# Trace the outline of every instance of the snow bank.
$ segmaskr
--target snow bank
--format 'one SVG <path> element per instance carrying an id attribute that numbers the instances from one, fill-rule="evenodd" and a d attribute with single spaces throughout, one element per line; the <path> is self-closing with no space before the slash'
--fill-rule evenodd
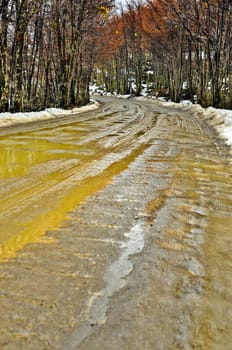
<path id="1" fill-rule="evenodd" d="M 13 125 L 18 124 L 36 121 L 42 120 L 53 119 L 63 116 L 74 115 L 72 114 L 77 114 L 88 111 L 98 108 L 99 104 L 97 101 L 91 101 L 91 103 L 85 106 L 69 110 L 65 110 L 56 108 L 50 108 L 43 111 L 38 112 L 10 113 L 8 112 L 4 113 L 0 113 L 0 127 L 4 127 Z"/>
<path id="2" fill-rule="evenodd" d="M 218 132 L 221 137 L 223 137 L 227 144 L 232 147 L 232 110 L 217 109 L 212 107 L 206 108 L 202 108 L 199 104 L 191 105 L 191 101 L 183 101 L 180 104 L 172 102 L 167 102 L 160 100 L 154 99 L 155 103 L 173 107 L 174 108 L 178 108 L 183 107 L 185 110 L 195 114 L 198 118 L 202 118 Z M 0 127 L 10 126 L 16 124 L 36 121 L 40 120 L 53 119 L 63 116 L 78 114 L 87 111 L 93 110 L 98 108 L 99 104 L 97 101 L 92 100 L 90 104 L 79 108 L 75 108 L 70 110 L 66 110 L 54 108 L 50 108 L 43 111 L 38 112 L 22 113 L 0 113 Z M 128 99 L 131 95 L 125 95 L 123 96 L 119 95 L 118 98 L 124 98 Z M 140 97 L 136 98 L 145 100 L 145 97 Z M 149 101 L 151 100 L 149 97 Z"/>
<path id="3" fill-rule="evenodd" d="M 193 114 L 199 118 L 203 118 L 209 125 L 213 127 L 220 136 L 224 139 L 226 143 L 232 147 L 232 110 L 218 109 L 212 107 L 206 108 L 201 107 L 199 104 L 193 104 L 188 100 L 184 100 L 180 103 L 176 103 L 169 101 L 165 103 L 165 100 L 160 98 L 156 99 L 154 98 L 155 103 L 175 108 L 182 108 L 187 111 Z M 145 97 L 138 97 L 138 99 L 145 100 Z M 149 101 L 151 100 L 149 97 Z"/>
<path id="4" fill-rule="evenodd" d="M 191 104 L 191 101 L 182 101 L 180 104 L 171 102 L 167 102 L 164 104 L 178 108 L 181 106 L 187 110 L 188 110 L 192 112 L 199 118 L 203 118 L 208 124 L 214 128 L 217 132 L 225 141 L 228 145 L 232 146 L 232 110 L 218 109 L 212 107 L 204 108 L 202 107 L 198 104 Z"/>
<path id="5" fill-rule="evenodd" d="M 232 146 L 232 110 L 218 109 L 211 107 L 207 108 L 203 108 L 199 105 L 193 105 L 188 107 L 189 110 L 194 112 L 198 118 L 203 118 L 209 125 L 213 127 L 216 132 L 223 138 L 228 145 Z"/>
<path id="6" fill-rule="evenodd" d="M 209 124 L 213 126 L 222 137 L 226 140 L 227 144 L 231 145 L 232 147 L 232 112 L 231 110 L 217 109 L 210 107 L 205 110 L 205 119 L 207 120 Z"/>

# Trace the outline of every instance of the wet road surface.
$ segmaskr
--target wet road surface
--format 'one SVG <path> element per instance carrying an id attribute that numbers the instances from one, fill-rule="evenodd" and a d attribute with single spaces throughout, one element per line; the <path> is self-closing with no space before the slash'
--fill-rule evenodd
<path id="1" fill-rule="evenodd" d="M 1 156 L 1 170 L 0 237 L 2 262 L 0 266 L 1 285 L 0 294 L 0 349 L 7 349 L 170 349 L 231 349 L 232 339 L 232 260 L 231 256 L 232 198 L 232 172 L 226 148 L 209 127 L 188 108 L 166 106 L 150 101 L 102 99 L 103 105 L 97 111 L 56 121 L 28 125 L 25 132 L 22 126 L 0 131 Z"/>

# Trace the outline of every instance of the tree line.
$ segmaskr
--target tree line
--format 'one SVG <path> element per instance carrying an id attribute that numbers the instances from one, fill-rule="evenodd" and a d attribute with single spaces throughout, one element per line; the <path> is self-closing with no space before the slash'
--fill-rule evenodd
<path id="1" fill-rule="evenodd" d="M 101 82 L 107 91 L 125 94 L 130 93 L 140 95 L 145 85 L 149 94 L 157 96 L 161 95 L 176 102 L 185 97 L 204 106 L 212 105 L 218 107 L 232 108 L 232 0 L 226 0 L 130 0 L 117 12 L 113 11 L 114 0 L 0 0 L 0 112 L 40 110 L 52 106 L 64 108 L 86 104 L 89 100 L 89 85 L 92 78 Z"/>
<path id="2" fill-rule="evenodd" d="M 95 61 L 95 41 L 104 24 L 106 15 L 111 5 L 111 0 L 0 0 L 0 112 L 39 110 L 51 106 L 55 106 L 65 108 L 85 104 L 90 100 L 88 91 L 92 68 Z"/>
<path id="3" fill-rule="evenodd" d="M 145 83 L 151 95 L 162 95 L 176 102 L 185 97 L 204 106 L 211 106 L 232 108 L 232 0 L 147 0 L 146 3 L 137 1 L 128 2 L 126 8 L 121 8 L 121 13 L 111 19 L 104 28 L 104 37 L 108 37 L 108 42 L 100 40 L 101 63 L 99 67 L 103 81 L 108 91 L 115 90 L 119 93 L 128 93 L 132 91 L 138 96 L 141 92 L 143 83 Z"/>

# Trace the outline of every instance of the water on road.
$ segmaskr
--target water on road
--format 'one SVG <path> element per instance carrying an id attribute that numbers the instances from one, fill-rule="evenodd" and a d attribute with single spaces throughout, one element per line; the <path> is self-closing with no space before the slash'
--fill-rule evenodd
<path id="1" fill-rule="evenodd" d="M 3 130 L 0 135 L 1 193 L 0 211 L 1 277 L 0 305 L 2 310 L 0 320 L 0 349 L 116 349 L 230 349 L 232 342 L 232 294 L 231 285 L 232 277 L 231 238 L 232 216 L 232 172 L 227 150 L 211 129 L 188 108 L 167 106 L 149 101 L 103 100 L 104 104 L 96 111 L 55 121 L 28 125 L 24 131 L 22 126 Z"/>
<path id="2" fill-rule="evenodd" d="M 38 127 L 34 126 L 35 130 L 24 132 L 17 132 L 17 127 L 15 133 L 0 136 L 0 179 L 1 183 L 0 194 L 1 198 L 0 207 L 0 258 L 12 257 L 16 251 L 28 243 L 35 241 L 48 230 L 57 227 L 64 219 L 66 214 L 75 207 L 87 196 L 105 186 L 115 174 L 121 171 L 145 148 L 132 146 L 132 152 L 129 152 L 124 144 L 119 151 L 114 143 L 108 146 L 104 144 L 104 138 L 110 134 L 107 142 L 111 142 L 111 138 L 118 138 L 123 132 L 122 127 L 128 132 L 127 127 L 134 119 L 129 117 L 117 118 L 121 110 L 126 110 L 128 106 L 123 106 L 116 109 L 109 118 L 109 113 L 90 113 L 84 117 L 76 117 L 61 122 L 41 123 Z M 139 117 L 135 112 L 135 120 Z M 114 169 L 109 168 L 114 163 Z"/>

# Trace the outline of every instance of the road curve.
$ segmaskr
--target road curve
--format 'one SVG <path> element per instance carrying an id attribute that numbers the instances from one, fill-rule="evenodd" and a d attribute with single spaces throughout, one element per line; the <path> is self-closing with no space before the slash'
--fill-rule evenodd
<path id="1" fill-rule="evenodd" d="M 0 348 L 5 350 L 24 349 L 78 349 L 82 350 L 109 349 L 152 349 L 230 349 L 232 342 L 232 261 L 230 249 L 232 241 L 232 172 L 227 149 L 210 127 L 187 108 L 167 106 L 153 101 L 123 100 L 99 98 L 102 105 L 97 111 L 56 121 L 31 124 L 26 132 L 22 126 L 0 131 L 0 142 L 21 142 L 28 147 L 27 139 L 42 140 L 48 150 L 53 150 L 52 158 L 33 158 L 26 172 L 17 173 L 17 184 L 13 173 L 2 172 L 0 193 L 2 200 L 0 211 L 3 228 L 15 226 L 9 239 L 2 238 L 2 251 L 15 250 L 10 259 L 4 259 L 0 266 L 1 285 L 0 294 Z M 21 219 L 22 231 L 17 236 L 18 229 L 16 217 Z M 24 242 L 24 227 L 28 227 L 27 238 Z M 53 155 L 62 153 L 67 155 L 60 158 Z M 17 237 L 12 244 L 11 237 Z"/>

